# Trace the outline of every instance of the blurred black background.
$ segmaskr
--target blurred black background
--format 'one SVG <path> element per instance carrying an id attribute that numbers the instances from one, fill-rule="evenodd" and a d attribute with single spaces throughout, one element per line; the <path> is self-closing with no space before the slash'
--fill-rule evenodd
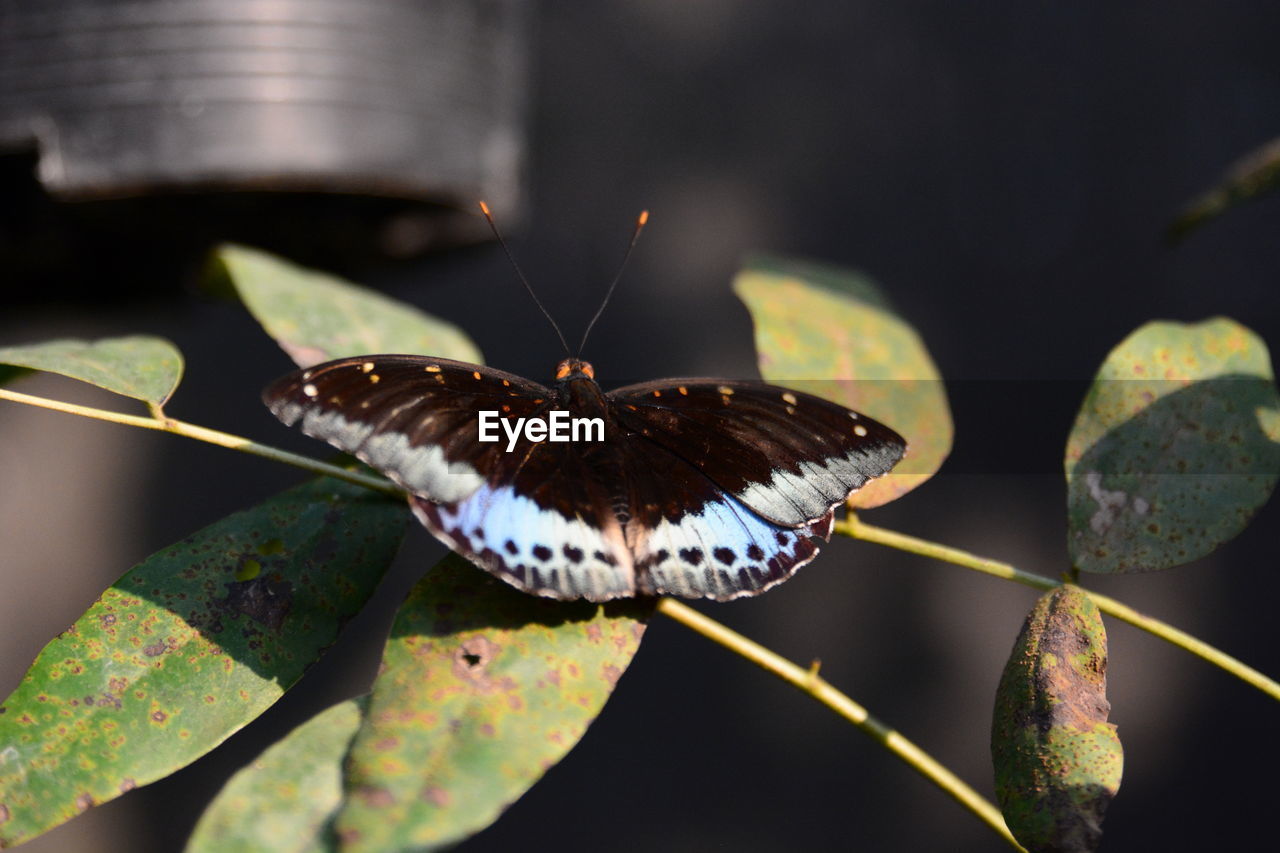
<path id="1" fill-rule="evenodd" d="M 932 482 L 866 519 L 1055 576 L 1066 567 L 1061 448 L 1087 382 L 1110 347 L 1145 320 L 1234 316 L 1273 344 L 1280 339 L 1278 198 L 1243 206 L 1171 247 L 1163 227 L 1238 156 L 1280 134 L 1280 6 L 1259 2 L 1004 3 L 921 0 L 792 4 L 762 0 L 545 0 L 533 7 L 525 190 L 504 212 L 518 259 L 572 340 L 595 309 L 641 207 L 651 209 L 651 224 L 587 353 L 605 380 L 688 374 L 754 375 L 750 321 L 728 286 L 743 254 L 763 248 L 864 269 L 918 328 L 949 383 L 957 429 L 954 456 Z M 172 338 L 188 357 L 187 375 L 168 411 L 185 419 L 313 454 L 319 446 L 279 426 L 257 400 L 260 388 L 291 365 L 244 312 L 197 291 L 202 248 L 217 237 L 250 238 L 378 287 L 465 327 L 493 365 L 537 378 L 549 374 L 560 348 L 495 246 L 414 255 L 435 207 L 331 195 L 57 202 L 41 198 L 30 155 L 5 160 L 6 198 L 0 202 L 1 342 L 148 332 Z M 974 818 L 824 708 L 675 624 L 658 619 L 608 707 L 576 749 L 466 850 L 1000 850 L 1003 846 Z M 0 422 L 0 691 L 9 692 L 41 647 L 133 563 L 195 529 L 301 479 L 295 471 L 192 442 L 5 404 Z M 796 661 L 821 657 L 825 676 L 990 795 L 988 728 L 995 683 L 1034 592 L 872 545 L 838 541 L 790 583 L 758 599 L 703 609 Z M 1258 692 L 1147 635 L 1111 620 L 1110 697 L 1127 754 L 1124 787 L 1107 815 L 1103 850 L 1252 848 L 1271 835 L 1277 705 Z M 91 812 L 25 847 L 33 851 L 175 851 L 224 778 L 312 713 L 368 687 L 394 606 L 443 548 L 417 528 L 378 597 L 308 677 L 259 721 L 194 766 Z M 1269 610 L 1276 598 L 1276 507 L 1268 506 L 1241 537 L 1195 564 L 1155 575 L 1084 579 L 1086 584 L 1168 620 L 1273 675 L 1280 670 Z M 71 383 L 37 376 L 21 390 L 109 406 L 120 403 Z"/>

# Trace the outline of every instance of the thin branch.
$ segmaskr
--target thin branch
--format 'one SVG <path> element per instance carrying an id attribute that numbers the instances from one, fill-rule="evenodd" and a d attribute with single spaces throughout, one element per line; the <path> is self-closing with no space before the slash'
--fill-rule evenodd
<path id="1" fill-rule="evenodd" d="M 835 532 L 857 539 L 873 542 L 964 567 L 1046 591 L 1060 586 L 1059 581 L 1020 570 L 1009 564 L 977 556 L 964 551 L 864 523 L 851 512 L 846 520 L 835 524 Z M 1113 598 L 1085 589 L 1101 611 L 1146 631 L 1219 667 L 1260 690 L 1280 702 L 1280 683 L 1216 648 L 1160 620 L 1147 616 Z"/>
<path id="2" fill-rule="evenodd" d="M 294 466 L 314 473 L 340 479 L 394 496 L 401 496 L 404 492 L 388 480 L 349 470 L 248 440 L 241 437 L 191 424 L 168 417 L 148 417 L 131 415 L 68 403 L 0 388 L 0 400 L 8 400 L 48 409 L 114 423 L 175 434 L 227 448 L 241 451 Z"/>
<path id="3" fill-rule="evenodd" d="M 1009 831 L 998 809 L 944 766 L 903 735 L 870 715 L 867 710 L 821 677 L 815 665 L 805 669 L 675 599 L 663 598 L 658 601 L 657 611 L 745 658 L 787 682 L 837 713 L 874 739 L 986 823 L 1016 850 L 1023 850 Z"/>

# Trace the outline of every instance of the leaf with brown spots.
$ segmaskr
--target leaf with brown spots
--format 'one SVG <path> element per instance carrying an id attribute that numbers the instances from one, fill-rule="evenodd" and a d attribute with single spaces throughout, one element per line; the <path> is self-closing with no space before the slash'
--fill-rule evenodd
<path id="1" fill-rule="evenodd" d="M 0 824 L 0 848 L 24 841 L 136 786 L 149 783 L 194 761 L 271 706 L 333 642 L 344 623 L 364 605 L 398 548 L 408 520 L 400 502 L 336 480 L 322 479 L 290 490 L 254 508 L 233 515 L 148 558 L 113 585 L 71 627 L 44 648 L 16 690 L 0 704 L 0 804 L 9 818 Z M 257 580 L 238 581 L 237 573 L 248 558 L 262 564 Z M 250 594 L 243 585 L 256 583 L 261 588 Z"/>
<path id="2" fill-rule="evenodd" d="M 733 287 L 752 315 L 761 376 L 768 381 L 821 396 L 868 415 L 898 432 L 907 440 L 907 455 L 890 473 L 867 484 L 853 495 L 849 504 L 859 508 L 872 508 L 896 499 L 932 477 L 949 454 L 954 430 L 943 382 L 925 346 L 913 328 L 896 314 L 871 282 L 851 271 L 788 259 L 752 258 L 736 278 Z"/>
<path id="3" fill-rule="evenodd" d="M 1119 789 L 1123 767 L 1123 751 L 1114 725 L 1106 721 L 1111 707 L 1106 697 L 1107 639 L 1100 615 L 1091 598 L 1079 588 L 1067 584 L 1041 596 L 1018 637 L 998 687 L 992 731 L 992 748 L 997 798 L 1011 832 L 1032 853 L 1085 853 L 1095 850 L 1101 838 L 1101 824 L 1105 810 Z"/>
<path id="4" fill-rule="evenodd" d="M 186 853 L 221 853 L 228 850 L 265 851 L 289 850 L 293 853 L 320 853 L 333 849 L 327 827 L 342 803 L 342 761 L 362 720 L 368 697 L 361 697 L 332 706 L 293 730 L 232 777 L 202 815 L 186 847 Z"/>
<path id="5" fill-rule="evenodd" d="M 353 851 L 424 851 L 450 846 L 484 828 L 570 750 L 598 714 L 636 650 L 653 600 L 629 600 L 601 606 L 583 601 L 562 602 L 526 595 L 476 569 L 455 554 L 435 566 L 411 593 L 395 620 L 365 718 L 347 757 L 346 799 L 334 825 L 341 849 Z"/>
<path id="6" fill-rule="evenodd" d="M 1084 400 L 1068 440 L 1065 461 L 1068 490 L 1068 545 L 1074 565 L 1084 571 L 1118 573 L 1162 569 L 1197 560 L 1240 532 L 1273 492 L 1280 469 L 1280 406 L 1267 347 L 1253 332 L 1229 319 L 1219 318 L 1196 324 L 1153 322 L 1138 329 L 1108 355 Z"/>
<path id="7" fill-rule="evenodd" d="M 140 335 L 87 341 L 66 339 L 37 344 L 0 348 L 0 364 L 20 369 L 0 376 L 0 383 L 29 370 L 52 372 L 95 385 L 109 391 L 154 405 L 163 405 L 175 390 L 183 374 L 183 358 L 173 344 L 161 338 Z"/>
<path id="8" fill-rule="evenodd" d="M 227 244 L 214 253 L 212 274 L 226 277 L 255 318 L 301 368 L 337 358 L 372 353 L 425 354 L 474 363 L 482 363 L 482 355 L 468 336 L 455 326 L 382 294 L 322 273 L 303 268 L 259 250 Z"/>

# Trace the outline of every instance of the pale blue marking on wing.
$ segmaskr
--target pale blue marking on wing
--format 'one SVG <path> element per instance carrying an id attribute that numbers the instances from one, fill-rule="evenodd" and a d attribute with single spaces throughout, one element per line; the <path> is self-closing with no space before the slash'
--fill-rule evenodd
<path id="1" fill-rule="evenodd" d="M 556 511 L 543 509 L 535 501 L 515 493 L 513 487 L 484 485 L 456 504 L 436 504 L 421 499 L 411 501 L 415 514 L 438 538 L 496 576 L 526 591 L 555 598 L 585 598 L 596 601 L 632 596 L 636 592 L 633 565 L 616 522 L 604 531 L 590 520 L 579 518 L 567 519 Z"/>
<path id="2" fill-rule="evenodd" d="M 817 545 L 810 540 L 811 531 L 807 528 L 794 529 L 774 524 L 758 516 L 732 496 L 725 494 L 673 522 L 664 520 L 647 533 L 638 548 L 637 564 L 641 569 L 643 592 L 725 600 L 759 592 L 783 581 L 817 554 Z"/>

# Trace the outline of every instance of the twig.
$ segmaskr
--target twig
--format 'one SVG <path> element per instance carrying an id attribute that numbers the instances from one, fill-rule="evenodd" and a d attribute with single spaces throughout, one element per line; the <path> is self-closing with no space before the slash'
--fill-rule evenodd
<path id="1" fill-rule="evenodd" d="M 1050 590 L 1060 585 L 1059 581 L 1020 570 L 1007 563 L 977 556 L 961 550 L 864 523 L 851 512 L 846 520 L 836 523 L 835 532 L 865 541 L 873 542 L 964 567 L 1042 590 Z M 1100 610 L 1192 653 L 1232 674 L 1275 699 L 1280 701 L 1280 683 L 1222 651 L 1160 620 L 1147 616 L 1112 598 L 1086 589 Z"/>

